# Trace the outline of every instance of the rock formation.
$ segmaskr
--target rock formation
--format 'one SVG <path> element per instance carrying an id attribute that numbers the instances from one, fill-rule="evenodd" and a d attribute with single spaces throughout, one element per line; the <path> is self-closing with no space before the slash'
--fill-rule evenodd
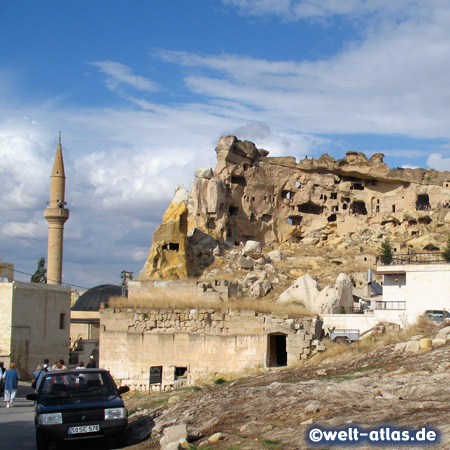
<path id="1" fill-rule="evenodd" d="M 187 233 L 188 229 L 187 223 L 188 211 L 187 207 L 189 194 L 183 186 L 179 186 L 176 191 L 171 203 L 165 213 L 163 219 L 163 223 L 155 230 L 151 247 L 147 262 L 139 275 L 141 279 L 149 278 L 174 279 L 187 279 L 191 274 L 190 270 L 193 266 L 193 257 L 191 248 L 188 243 Z"/>
<path id="2" fill-rule="evenodd" d="M 197 170 L 190 195 L 180 188 L 166 213 L 162 225 L 156 230 L 147 265 L 141 274 L 142 278 L 173 279 L 199 276 L 225 248 L 245 245 L 250 241 L 256 241 L 260 246 L 275 250 L 282 244 L 290 244 L 328 248 L 346 248 L 353 246 L 355 254 L 363 252 L 376 254 L 382 239 L 389 237 L 396 251 L 438 251 L 444 248 L 447 234 L 450 229 L 450 173 L 421 169 L 390 169 L 383 161 L 383 155 L 377 152 L 369 160 L 364 154 L 352 151 L 347 153 L 344 158 L 337 160 L 326 154 L 317 159 L 304 159 L 298 162 L 292 157 L 269 157 L 269 152 L 258 148 L 251 142 L 238 140 L 234 135 L 220 138 L 216 148 L 217 164 L 214 170 L 207 168 Z M 246 250 L 236 266 L 249 271 L 254 265 L 254 260 Z"/>
<path id="3" fill-rule="evenodd" d="M 253 143 L 228 136 L 220 139 L 216 149 L 217 165 L 213 173 L 198 172 L 194 182 L 189 202 L 189 228 L 197 227 L 210 234 L 220 241 L 227 241 L 236 245 L 251 240 L 260 241 L 263 245 L 274 247 L 283 242 L 289 241 L 323 245 L 338 237 L 354 235 L 357 239 L 360 232 L 369 228 L 376 232 L 363 235 L 363 241 L 369 241 L 378 234 L 387 234 L 406 242 L 443 224 L 448 211 L 443 208 L 450 200 L 450 173 L 419 169 L 390 169 L 383 161 L 384 154 L 376 153 L 369 159 L 362 153 L 348 152 L 344 158 L 336 161 L 326 153 L 318 159 L 305 159 L 297 163 L 293 157 L 270 158 L 266 150 L 257 149 Z"/>
<path id="4" fill-rule="evenodd" d="M 324 289 L 320 290 L 315 280 L 308 274 L 298 278 L 291 287 L 290 287 L 281 294 L 278 300 L 279 303 L 295 303 L 303 305 L 308 310 L 319 313 L 339 313 L 342 307 L 348 312 L 353 305 L 353 298 L 352 291 L 353 285 L 349 277 L 345 273 L 340 273 L 334 286 L 326 286 Z"/>

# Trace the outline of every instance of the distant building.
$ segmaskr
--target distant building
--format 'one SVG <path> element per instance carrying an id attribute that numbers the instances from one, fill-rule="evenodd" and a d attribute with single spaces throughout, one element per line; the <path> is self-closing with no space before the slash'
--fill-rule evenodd
<path id="1" fill-rule="evenodd" d="M 33 372 L 38 364 L 41 364 L 46 357 L 52 361 L 61 359 L 68 360 L 70 307 L 70 286 L 65 286 L 20 282 L 0 282 L 0 360 L 4 362 L 6 367 L 12 362 L 16 363 L 19 373 L 23 379 L 31 378 Z"/>
<path id="2" fill-rule="evenodd" d="M 96 286 L 88 290 L 79 297 L 71 309 L 70 328 L 71 346 L 69 363 L 72 365 L 78 365 L 82 360 L 86 365 L 92 354 L 98 368 L 99 358 L 99 338 L 100 316 L 99 311 L 101 304 L 106 303 L 110 297 L 122 295 L 122 287 L 117 285 L 112 285 L 108 284 Z"/>
<path id="3" fill-rule="evenodd" d="M 440 252 L 431 252 L 429 253 L 418 253 L 396 254 L 391 264 L 383 265 L 378 261 L 376 273 L 383 277 L 382 292 L 378 283 L 371 283 L 371 295 L 365 297 L 363 293 L 357 297 L 365 304 L 370 305 L 356 314 L 323 314 L 324 328 L 357 329 L 362 333 L 372 328 L 380 322 L 394 323 L 404 327 L 413 323 L 428 310 L 450 310 L 450 292 L 448 288 L 450 284 L 450 264 L 444 261 Z"/>

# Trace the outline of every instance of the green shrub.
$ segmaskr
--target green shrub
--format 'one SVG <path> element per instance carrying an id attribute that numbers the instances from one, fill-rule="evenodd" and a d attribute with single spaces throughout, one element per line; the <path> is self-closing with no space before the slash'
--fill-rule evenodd
<path id="1" fill-rule="evenodd" d="M 380 250 L 380 257 L 382 264 L 388 265 L 392 263 L 393 257 L 393 250 L 390 242 L 388 238 L 387 238 L 382 242 Z"/>

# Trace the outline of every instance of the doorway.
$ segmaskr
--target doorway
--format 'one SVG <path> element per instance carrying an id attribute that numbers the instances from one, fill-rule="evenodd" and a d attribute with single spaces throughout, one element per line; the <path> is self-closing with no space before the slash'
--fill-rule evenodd
<path id="1" fill-rule="evenodd" d="M 287 365 L 287 351 L 286 342 L 287 335 L 280 333 L 274 333 L 268 335 L 268 359 L 267 363 L 268 367 L 281 367 Z"/>

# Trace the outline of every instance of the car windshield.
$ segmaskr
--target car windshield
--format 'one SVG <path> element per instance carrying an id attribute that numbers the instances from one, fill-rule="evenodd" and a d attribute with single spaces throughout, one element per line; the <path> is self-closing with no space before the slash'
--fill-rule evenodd
<path id="1" fill-rule="evenodd" d="M 81 372 L 77 373 L 72 373 L 50 374 L 45 375 L 44 379 L 40 387 L 40 394 L 41 398 L 46 399 L 69 397 L 115 394 L 116 390 L 114 384 L 105 372 Z"/>

